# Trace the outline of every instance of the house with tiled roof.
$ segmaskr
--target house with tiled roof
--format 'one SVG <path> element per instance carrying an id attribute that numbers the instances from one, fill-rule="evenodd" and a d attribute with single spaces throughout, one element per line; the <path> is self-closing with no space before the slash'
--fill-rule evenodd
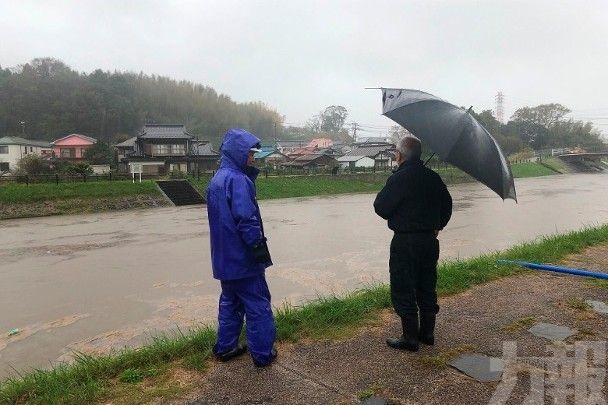
<path id="1" fill-rule="evenodd" d="M 334 157 L 324 154 L 309 154 L 307 155 L 300 156 L 288 162 L 282 166 L 287 167 L 302 169 L 319 168 L 332 168 L 338 166 L 338 161 Z"/>
<path id="2" fill-rule="evenodd" d="M 381 169 L 393 166 L 393 156 L 389 151 L 395 147 L 395 145 L 387 142 L 366 142 L 364 143 L 357 143 L 353 144 L 351 150 L 338 159 L 341 167 L 353 169 L 361 167 L 362 168 L 372 168 Z"/>
<path id="3" fill-rule="evenodd" d="M 219 155 L 208 141 L 199 140 L 187 131 L 185 125 L 179 124 L 147 124 L 141 130 L 137 136 L 115 145 L 119 156 L 119 166 L 121 170 L 131 172 L 138 172 L 151 175 L 163 175 L 169 172 L 176 171 L 187 173 L 195 173 L 199 171 L 212 170 L 216 169 L 219 161 Z"/>
<path id="4" fill-rule="evenodd" d="M 70 160 L 74 161 L 83 160 L 87 149 L 91 148 L 97 141 L 95 138 L 80 134 L 71 134 L 51 142 L 52 146 L 54 157 L 63 160 Z"/>
<path id="5" fill-rule="evenodd" d="M 288 156 L 282 153 L 278 150 L 276 146 L 268 146 L 262 145 L 261 150 L 254 155 L 256 165 L 260 167 L 264 166 L 268 166 L 276 168 L 283 163 L 287 162 L 291 159 Z"/>
<path id="6" fill-rule="evenodd" d="M 31 140 L 19 137 L 7 137 L 9 136 L 0 138 L 0 174 L 7 173 L 15 169 L 18 161 L 25 156 L 32 154 L 37 154 L 43 157 L 52 157 L 52 145 L 48 142 L 45 141 Z"/>
<path id="7" fill-rule="evenodd" d="M 310 140 L 288 140 L 284 141 L 278 140 L 275 145 L 278 151 L 286 155 L 288 155 L 292 152 L 298 149 L 304 148 L 310 144 Z"/>
<path id="8" fill-rule="evenodd" d="M 327 138 L 316 138 L 311 140 L 309 144 L 307 145 L 308 147 L 319 148 L 327 148 L 331 147 L 334 143 L 335 142 L 331 139 Z"/>

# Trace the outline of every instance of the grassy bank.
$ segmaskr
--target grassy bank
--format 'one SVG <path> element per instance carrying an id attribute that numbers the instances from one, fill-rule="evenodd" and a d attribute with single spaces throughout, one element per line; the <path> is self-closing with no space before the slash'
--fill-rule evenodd
<path id="1" fill-rule="evenodd" d="M 385 183 L 388 173 L 369 174 L 340 176 L 321 175 L 311 176 L 279 176 L 275 177 L 271 176 L 267 178 L 260 176 L 256 182 L 257 196 L 259 200 L 326 195 L 349 193 L 370 193 L 379 191 Z M 207 176 L 192 180 L 198 191 L 205 195 L 211 177 Z"/>
<path id="2" fill-rule="evenodd" d="M 129 181 L 101 181 L 97 182 L 62 183 L 58 185 L 53 183 L 36 183 L 28 185 L 19 183 L 0 184 L 0 219 L 18 218 L 55 215 L 89 213 L 127 209 L 155 207 L 169 205 L 168 201 L 161 194 L 153 181 L 147 181 L 140 183 L 133 183 Z"/>
<path id="3" fill-rule="evenodd" d="M 142 348 L 125 350 L 105 356 L 91 357 L 82 355 L 77 357 L 72 364 L 59 366 L 51 370 L 38 370 L 0 383 L 0 403 L 73 404 L 100 401 L 127 403 L 155 397 L 174 397 L 193 387 L 176 385 L 170 378 L 178 370 L 193 370 L 197 373 L 205 369 L 215 337 L 215 331 L 207 326 L 184 334 L 180 333 L 155 339 Z M 608 243 L 608 224 L 575 232 L 543 238 L 536 241 L 519 245 L 503 252 L 488 254 L 470 260 L 442 263 L 439 268 L 438 292 L 442 296 L 458 293 L 478 284 L 525 271 L 520 269 L 496 264 L 496 259 L 521 259 L 529 261 L 557 263 L 567 255 L 580 252 L 588 246 Z M 286 305 L 275 312 L 279 341 L 297 341 L 303 338 L 321 338 L 342 336 L 357 327 L 377 319 L 378 311 L 390 307 L 389 291 L 387 285 L 377 285 L 345 295 L 322 298 L 299 307 Z"/>
<path id="4" fill-rule="evenodd" d="M 539 163 L 533 162 L 525 162 L 513 165 L 512 166 L 512 173 L 515 178 L 538 177 L 559 174 L 555 171 Z"/>
<path id="5" fill-rule="evenodd" d="M 50 215 L 86 213 L 134 208 L 154 207 L 167 204 L 153 181 L 148 180 L 141 183 L 133 183 L 129 181 L 107 181 L 80 183 L 43 184 L 37 183 L 28 185 L 11 183 L 0 185 L 0 219 Z M 259 177 L 257 184 L 258 199 L 263 200 L 296 197 L 306 197 L 352 193 L 374 193 L 379 191 L 384 185 L 389 172 L 373 173 L 332 176 L 327 175 Z M 549 167 L 536 163 L 520 163 L 512 166 L 514 177 L 529 177 L 544 176 L 558 173 Z M 471 177 L 455 167 L 442 167 L 436 170 L 447 184 L 453 184 L 474 181 Z M 199 178 L 189 178 L 203 196 L 212 176 L 206 175 Z"/>
<path id="6" fill-rule="evenodd" d="M 86 199 L 120 197 L 136 195 L 161 195 L 153 181 L 145 181 L 141 183 L 133 183 L 130 181 L 100 181 L 94 182 L 60 183 L 61 184 L 48 183 L 36 183 L 28 185 L 20 183 L 11 183 L 0 185 L 0 203 L 28 203 L 44 201 L 66 200 L 76 198 Z"/>

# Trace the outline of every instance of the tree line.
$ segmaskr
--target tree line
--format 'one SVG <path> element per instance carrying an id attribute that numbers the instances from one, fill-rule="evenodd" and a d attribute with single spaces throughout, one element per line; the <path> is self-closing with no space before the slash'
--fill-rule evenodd
<path id="1" fill-rule="evenodd" d="M 191 133 L 218 145 L 222 135 L 231 127 L 244 127 L 265 138 L 273 138 L 276 124 L 281 125 L 283 118 L 279 113 L 260 102 L 239 103 L 207 86 L 186 81 L 177 81 L 166 77 L 128 72 L 111 72 L 99 70 L 87 74 L 75 71 L 64 63 L 53 58 L 37 58 L 26 64 L 10 69 L 0 67 L 0 134 L 17 136 L 50 141 L 71 133 L 81 133 L 111 144 L 135 135 L 145 123 L 184 123 Z"/>
<path id="2" fill-rule="evenodd" d="M 50 141 L 71 133 L 83 133 L 107 144 L 116 143 L 135 135 L 145 123 L 183 123 L 192 134 L 211 141 L 217 148 L 226 130 L 232 127 L 245 127 L 269 144 L 275 139 L 309 139 L 313 137 L 327 137 L 337 141 L 350 142 L 352 138 L 345 126 L 349 113 L 345 107 L 337 105 L 327 106 L 302 126 L 284 125 L 283 115 L 260 102 L 239 103 L 207 86 L 143 73 L 96 71 L 87 74 L 75 71 L 61 61 L 50 58 L 39 58 L 12 69 L 0 68 L 0 135 L 23 135 L 28 138 Z M 507 155 L 527 149 L 541 149 L 557 147 L 579 147 L 593 150 L 606 148 L 597 129 L 590 123 L 566 118 L 570 110 L 561 104 L 552 103 L 518 109 L 506 124 L 497 121 L 490 110 L 471 113 L 494 137 Z M 385 134 L 395 140 L 404 134 L 404 130 L 394 126 Z"/>

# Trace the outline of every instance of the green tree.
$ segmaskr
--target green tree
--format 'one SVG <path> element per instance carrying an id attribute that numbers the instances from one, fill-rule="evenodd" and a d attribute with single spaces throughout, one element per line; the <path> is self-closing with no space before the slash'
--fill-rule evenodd
<path id="1" fill-rule="evenodd" d="M 544 104 L 534 107 L 524 107 L 517 110 L 515 112 L 511 118 L 511 120 L 517 123 L 527 123 L 543 127 L 549 129 L 560 122 L 564 116 L 571 112 L 567 107 L 557 103 L 552 103 L 550 104 Z"/>
<path id="2" fill-rule="evenodd" d="M 540 105 L 535 107 L 524 107 L 516 110 L 509 125 L 525 143 L 536 149 L 556 147 L 581 147 L 589 149 L 602 149 L 606 146 L 601 139 L 600 134 L 591 123 L 564 118 L 571 111 L 566 107 L 560 104 L 553 103 Z"/>
<path id="3" fill-rule="evenodd" d="M 113 164 L 115 155 L 113 151 L 110 146 L 106 142 L 99 141 L 85 151 L 84 159 L 93 164 L 98 165 L 109 164 Z"/>
<path id="4" fill-rule="evenodd" d="M 33 139 L 53 140 L 71 133 L 82 133 L 109 144 L 118 133 L 134 136 L 144 123 L 183 123 L 192 134 L 211 141 L 217 145 L 226 130 L 232 127 L 246 128 L 264 139 L 273 139 L 275 125 L 280 126 L 285 117 L 261 102 L 239 103 L 205 85 L 142 73 L 110 72 L 99 70 L 89 73 L 78 73 L 61 61 L 51 58 L 40 58 L 12 69 L 0 69 L 0 131 L 7 135 L 22 135 L 20 121 L 26 121 L 26 136 Z"/>
<path id="5" fill-rule="evenodd" d="M 319 114 L 320 122 L 320 130 L 326 132 L 339 132 L 343 127 L 347 117 L 348 117 L 348 112 L 346 108 L 342 106 L 337 106 L 333 105 L 327 107 L 324 111 Z"/>
<path id="6" fill-rule="evenodd" d="M 76 162 L 78 163 L 74 163 L 66 165 L 63 169 L 67 174 L 76 175 L 86 175 L 93 174 L 93 170 L 91 166 L 89 164 L 82 162 Z"/>
<path id="7" fill-rule="evenodd" d="M 28 154 L 19 159 L 16 164 L 15 175 L 34 175 L 47 174 L 51 172 L 49 163 L 40 156 L 36 154 L 32 153 L 33 154 Z"/>

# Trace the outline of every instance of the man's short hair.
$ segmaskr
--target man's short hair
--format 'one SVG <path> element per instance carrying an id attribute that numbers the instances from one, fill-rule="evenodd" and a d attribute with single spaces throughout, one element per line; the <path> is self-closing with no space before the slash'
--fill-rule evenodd
<path id="1" fill-rule="evenodd" d="M 408 135 L 399 140 L 397 145 L 397 149 L 400 153 L 403 160 L 420 159 L 422 150 L 420 140 L 414 136 Z"/>

